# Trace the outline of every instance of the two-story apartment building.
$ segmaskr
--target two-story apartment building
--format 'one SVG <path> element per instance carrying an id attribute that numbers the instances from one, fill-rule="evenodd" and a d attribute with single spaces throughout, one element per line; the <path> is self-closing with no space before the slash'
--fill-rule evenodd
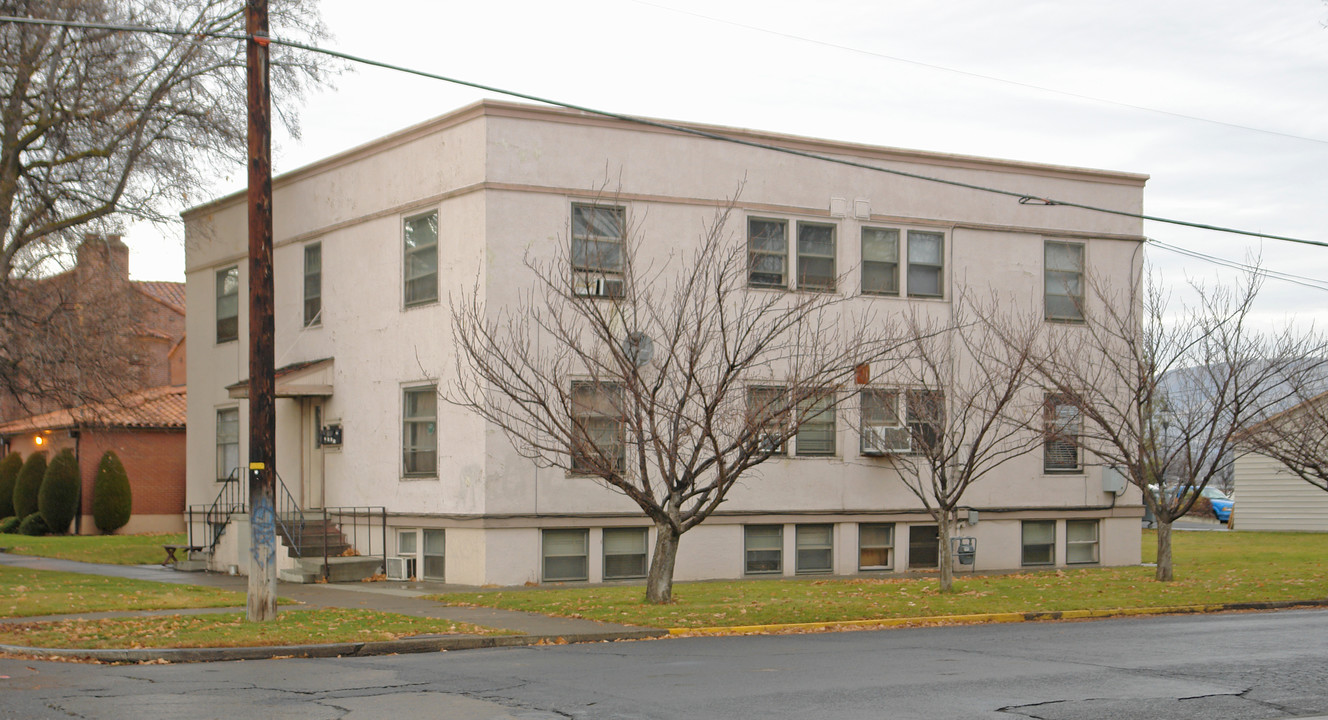
<path id="1" fill-rule="evenodd" d="M 1081 288 L 1088 273 L 1126 283 L 1138 279 L 1142 222 L 1135 217 L 1039 204 L 906 176 L 913 174 L 1138 214 L 1145 176 L 874 147 L 735 129 L 692 126 L 719 134 L 904 171 L 889 174 L 570 111 L 485 101 L 285 174 L 274 181 L 278 474 L 304 507 L 385 506 L 387 554 L 408 559 L 417 576 L 467 585 L 626 579 L 643 576 L 653 529 L 634 503 L 594 481 L 524 459 L 501 431 L 438 398 L 457 369 L 449 300 L 477 291 L 489 308 L 513 307 L 534 281 L 524 257 L 552 257 L 559 239 L 592 225 L 596 243 L 627 242 L 615 228 L 630 227 L 647 262 L 686 245 L 736 195 L 733 230 L 751 249 L 753 292 L 800 292 L 797 283 L 838 277 L 833 289 L 886 317 L 919 307 L 944 316 L 961 285 L 1045 306 L 1050 321 L 1071 323 L 1081 307 L 1065 288 Z M 936 525 L 903 483 L 890 455 L 876 453 L 861 440 L 859 413 L 824 422 L 733 490 L 717 514 L 682 538 L 676 576 L 681 579 L 812 573 L 888 573 L 936 566 Z M 978 541 L 976 569 L 1139 563 L 1141 501 L 1066 443 L 1050 442 L 974 485 L 965 498 L 977 522 L 960 531 Z M 189 320 L 189 503 L 209 503 L 247 455 L 247 411 L 241 383 L 247 375 L 246 210 L 242 193 L 186 211 Z M 884 384 L 872 398 L 906 398 Z"/>

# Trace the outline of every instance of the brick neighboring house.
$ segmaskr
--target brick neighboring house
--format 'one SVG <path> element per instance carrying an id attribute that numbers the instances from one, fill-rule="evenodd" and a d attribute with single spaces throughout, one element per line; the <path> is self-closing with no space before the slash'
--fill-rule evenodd
<path id="1" fill-rule="evenodd" d="M 52 456 L 67 447 L 78 454 L 84 494 L 81 517 L 75 522 L 79 533 L 97 533 L 91 518 L 91 488 L 102 453 L 113 448 L 125 466 L 134 494 L 133 516 L 123 533 L 183 530 L 184 522 L 186 386 L 185 300 L 184 283 L 130 280 L 128 270 L 128 248 L 117 235 L 88 235 L 77 250 L 77 265 L 69 271 L 37 281 L 39 290 L 78 308 L 100 304 L 115 304 L 116 312 L 105 317 L 126 318 L 124 323 L 97 321 L 87 323 L 85 327 L 118 334 L 127 346 L 107 344 L 127 354 L 125 375 L 116 379 L 113 395 L 70 407 L 68 398 L 28 395 L 21 397 L 0 391 L 0 451 L 19 451 L 25 457 L 40 449 Z"/>
<path id="2" fill-rule="evenodd" d="M 104 402 L 37 415 L 0 425 L 0 437 L 10 449 L 20 452 L 25 458 L 35 451 L 46 451 L 49 459 L 66 448 L 72 450 L 78 458 L 82 488 L 81 517 L 76 521 L 78 531 L 83 534 L 98 533 L 92 518 L 92 487 L 101 457 L 108 450 L 113 450 L 124 465 L 132 490 L 133 512 L 129 523 L 119 533 L 176 532 L 184 530 L 186 387 L 166 385 L 136 392 Z"/>

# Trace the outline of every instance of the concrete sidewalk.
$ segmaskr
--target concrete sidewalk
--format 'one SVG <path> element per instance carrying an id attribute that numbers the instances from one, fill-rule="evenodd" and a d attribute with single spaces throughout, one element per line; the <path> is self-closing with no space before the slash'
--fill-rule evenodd
<path id="1" fill-rule="evenodd" d="M 664 630 L 487 608 L 448 607 L 422 598 L 428 594 L 475 589 L 430 582 L 390 582 L 317 584 L 278 583 L 278 596 L 302 604 L 282 609 L 343 608 L 389 612 L 410 616 L 468 623 L 510 632 L 504 635 L 460 635 L 434 636 L 368 643 L 252 648 L 150 649 L 118 650 L 54 650 L 0 645 L 0 652 L 119 661 L 142 661 L 163 659 L 174 662 L 262 658 L 291 655 L 317 657 L 434 651 L 486 647 L 592 642 L 663 637 L 669 633 Z M 247 577 L 199 572 L 178 572 L 168 567 L 152 565 L 120 566 L 0 553 L 0 566 L 67 572 L 158 582 L 212 587 L 246 593 Z M 244 608 L 211 608 L 207 609 L 85 613 L 35 618 L 0 619 L 1 623 L 233 612 Z"/>

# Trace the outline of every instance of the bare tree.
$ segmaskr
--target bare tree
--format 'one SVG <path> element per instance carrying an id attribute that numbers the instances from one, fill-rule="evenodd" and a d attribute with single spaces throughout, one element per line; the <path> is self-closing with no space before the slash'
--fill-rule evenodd
<path id="1" fill-rule="evenodd" d="M 243 162 L 245 146 L 244 42 L 212 35 L 244 33 L 243 3 L 233 0 L 8 0 L 0 9 L 3 16 L 105 24 L 158 26 L 186 31 L 183 35 L 42 26 L 0 20 L 0 83 L 4 111 L 0 115 L 0 309 L 0 374 L 32 363 L 13 348 L 51 347 L 61 339 L 52 333 L 33 334 L 33 329 L 79 321 L 59 311 L 65 302 L 32 302 L 30 281 L 51 274 L 87 230 L 106 231 L 126 217 L 166 221 L 165 205 L 189 197 L 220 164 Z M 274 47 L 271 67 L 274 94 L 289 99 L 322 82 L 330 66 L 311 53 Z M 273 1 L 273 33 L 308 41 L 325 35 L 312 0 Z M 78 359 L 80 336 L 72 335 L 52 354 L 70 360 Z M 55 381 L 27 374 L 25 379 L 0 378 L 0 385 Z M 298 129 L 289 103 L 278 104 L 292 132 Z"/>
<path id="2" fill-rule="evenodd" d="M 897 425 L 906 433 L 907 451 L 892 455 L 906 487 L 919 499 L 938 525 L 940 591 L 951 592 L 954 573 L 954 557 L 950 542 L 957 524 L 957 513 L 967 489 L 1000 466 L 1041 446 L 1042 397 L 1029 385 L 1033 368 L 1031 354 L 1039 339 L 1040 324 L 1009 310 L 1014 304 L 993 296 L 979 308 L 967 292 L 960 290 L 949 309 L 938 315 L 932 308 L 915 309 L 906 317 L 904 354 L 908 358 L 888 380 L 907 390 L 887 393 L 885 407 L 902 400 L 902 408 L 888 425 Z M 861 397 L 864 431 L 871 429 L 872 408 L 882 403 L 866 390 Z"/>
<path id="3" fill-rule="evenodd" d="M 1282 379 L 1288 398 L 1285 407 L 1276 408 L 1265 417 L 1257 420 L 1238 436 L 1239 451 L 1258 453 L 1279 462 L 1286 470 L 1321 490 L 1328 491 L 1328 356 L 1328 347 L 1322 337 L 1304 337 L 1303 357 L 1285 368 L 1286 375 Z"/>
<path id="4" fill-rule="evenodd" d="M 689 251 L 674 251 L 665 259 L 642 265 L 641 240 L 625 226 L 622 208 L 597 204 L 575 206 L 570 234 L 554 258 L 526 258 L 535 286 L 516 306 L 487 309 L 478 291 L 452 303 L 454 341 L 460 355 L 457 377 L 443 397 L 502 429 L 518 451 L 538 464 L 596 480 L 632 499 L 655 525 L 656 540 L 645 591 L 648 602 L 670 602 L 678 541 L 720 507 L 736 483 L 783 449 L 805 424 L 851 399 L 856 368 L 885 360 L 898 345 L 889 324 L 867 312 L 853 312 L 853 301 L 832 291 L 838 279 L 832 275 L 814 280 L 825 292 L 777 292 L 749 289 L 749 279 L 759 282 L 767 268 L 759 254 L 725 232 L 730 210 L 723 210 Z"/>
<path id="5" fill-rule="evenodd" d="M 1120 290 L 1090 277 L 1088 302 L 1080 302 L 1083 322 L 1056 324 L 1037 360 L 1040 378 L 1082 413 L 1081 447 L 1104 464 L 1117 468 L 1139 490 L 1157 525 L 1157 581 L 1170 581 L 1174 578 L 1171 545 L 1172 523 L 1190 511 L 1203 489 L 1230 469 L 1240 429 L 1286 400 L 1287 391 L 1280 382 L 1290 361 L 1301 353 L 1296 337 L 1288 331 L 1269 335 L 1252 326 L 1250 315 L 1261 284 L 1257 273 L 1250 273 L 1237 285 L 1211 287 L 1191 282 L 1197 300 L 1176 309 L 1153 277 L 1143 285 Z"/>

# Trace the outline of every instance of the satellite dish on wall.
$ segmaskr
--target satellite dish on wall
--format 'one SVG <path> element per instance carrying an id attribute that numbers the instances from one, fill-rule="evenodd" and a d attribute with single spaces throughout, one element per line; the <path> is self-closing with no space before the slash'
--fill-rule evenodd
<path id="1" fill-rule="evenodd" d="M 623 345 L 623 352 L 638 368 L 650 362 L 653 356 L 653 342 L 645 333 L 638 331 L 633 331 L 624 338 Z"/>

